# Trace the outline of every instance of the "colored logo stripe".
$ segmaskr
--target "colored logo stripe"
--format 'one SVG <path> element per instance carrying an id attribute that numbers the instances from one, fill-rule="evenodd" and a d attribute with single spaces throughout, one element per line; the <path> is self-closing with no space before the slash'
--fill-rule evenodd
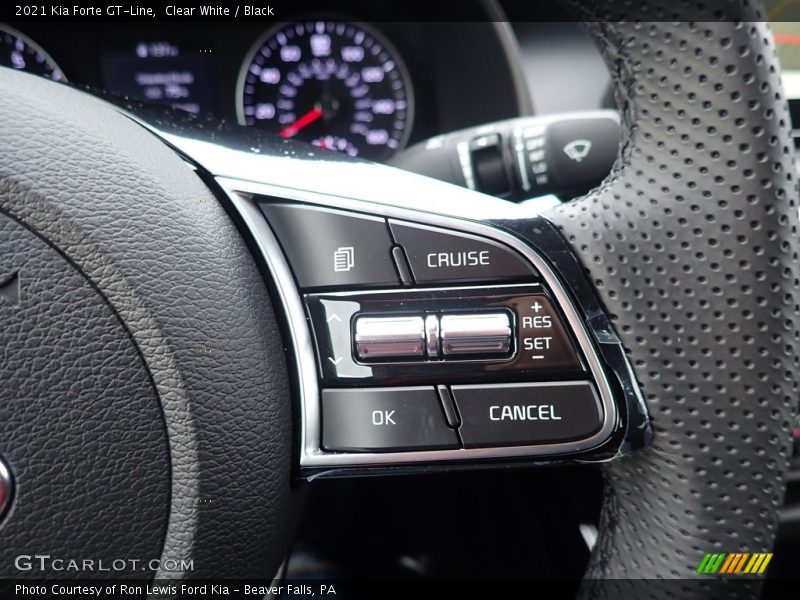
<path id="1" fill-rule="evenodd" d="M 763 574 L 765 571 L 767 566 L 771 560 L 773 555 L 772 553 L 759 553 L 753 555 L 744 572 L 747 573 Z"/>
<path id="2" fill-rule="evenodd" d="M 697 568 L 696 572 L 702 574 L 763 574 L 772 558 L 773 553 L 707 553 Z"/>
<path id="3" fill-rule="evenodd" d="M 748 553 L 729 553 L 719 573 L 726 574 L 731 574 L 740 572 L 744 565 L 745 561 L 749 558 L 750 554 Z"/>
<path id="4" fill-rule="evenodd" d="M 697 569 L 697 573 L 712 574 L 716 573 L 726 556 L 726 553 L 707 553 Z"/>

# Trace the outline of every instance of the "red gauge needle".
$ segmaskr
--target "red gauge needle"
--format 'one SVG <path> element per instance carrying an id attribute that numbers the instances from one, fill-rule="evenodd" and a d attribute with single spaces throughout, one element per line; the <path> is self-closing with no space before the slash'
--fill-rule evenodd
<path id="1" fill-rule="evenodd" d="M 299 131 L 319 119 L 323 114 L 321 109 L 317 108 L 313 108 L 291 124 L 284 128 L 279 132 L 279 136 L 283 138 L 290 138 L 296 135 Z"/>

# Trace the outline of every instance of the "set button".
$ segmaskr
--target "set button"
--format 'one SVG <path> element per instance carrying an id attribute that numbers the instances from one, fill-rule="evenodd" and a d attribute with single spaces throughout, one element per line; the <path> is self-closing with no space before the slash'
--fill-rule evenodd
<path id="1" fill-rule="evenodd" d="M 519 351 L 515 366 L 520 369 L 580 369 L 581 364 L 562 322 L 550 301 L 545 295 L 532 295 L 515 298 L 513 304 L 518 316 L 517 342 Z"/>
<path id="2" fill-rule="evenodd" d="M 580 378 L 587 368 L 554 301 L 537 284 L 453 289 L 404 289 L 396 291 L 307 293 L 304 298 L 314 333 L 321 378 L 325 384 L 412 385 L 447 383 L 472 383 L 482 376 L 488 381 L 540 381 L 549 379 Z"/>

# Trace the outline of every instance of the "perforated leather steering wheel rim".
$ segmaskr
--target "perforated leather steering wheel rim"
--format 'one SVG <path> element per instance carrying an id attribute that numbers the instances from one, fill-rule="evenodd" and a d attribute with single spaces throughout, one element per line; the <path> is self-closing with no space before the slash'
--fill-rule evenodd
<path id="1" fill-rule="evenodd" d="M 626 7 L 609 4 L 579 7 L 612 72 L 624 130 L 620 159 L 603 185 L 585 197 L 555 209 L 547 216 L 558 225 L 581 259 L 603 301 L 624 344 L 651 411 L 655 435 L 651 447 L 605 467 L 606 491 L 598 543 L 593 553 L 584 588 L 587 597 L 613 597 L 634 591 L 629 581 L 609 586 L 603 579 L 691 579 L 705 552 L 765 552 L 773 546 L 784 489 L 783 480 L 791 453 L 791 429 L 797 404 L 798 302 L 797 186 L 788 113 L 773 41 L 759 9 L 745 2 L 724 5 L 742 20 L 720 20 L 710 7 L 681 6 L 698 21 L 706 9 L 709 22 L 624 23 Z M 708 597 L 714 593 L 700 586 L 683 589 L 683 597 Z M 668 596 L 673 590 L 655 585 L 647 591 L 653 597 Z M 759 585 L 750 581 L 745 584 L 755 595 Z M 635 9 L 656 14 L 654 5 Z"/>

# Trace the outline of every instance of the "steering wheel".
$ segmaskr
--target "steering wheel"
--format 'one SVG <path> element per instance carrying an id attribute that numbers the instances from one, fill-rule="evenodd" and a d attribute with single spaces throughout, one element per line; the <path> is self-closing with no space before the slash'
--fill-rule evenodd
<path id="1" fill-rule="evenodd" d="M 783 502 L 783 479 L 791 453 L 791 429 L 797 404 L 798 310 L 797 186 L 787 111 L 773 42 L 763 15 L 744 5 L 742 22 L 591 24 L 589 28 L 611 67 L 626 132 L 620 157 L 610 177 L 591 195 L 557 209 L 550 217 L 558 223 L 588 269 L 628 353 L 652 415 L 654 443 L 636 455 L 608 465 L 599 540 L 587 575 L 587 579 L 689 578 L 705 552 L 754 552 L 771 550 L 777 526 L 777 510 Z M 698 586 L 684 591 L 706 597 L 709 589 Z M 614 586 L 599 585 L 592 591 L 614 593 Z"/>
<path id="2" fill-rule="evenodd" d="M 267 141 L 252 153 L 253 133 L 242 134 L 241 149 L 226 153 L 216 128 L 200 129 L 190 143 L 138 123 L 113 105 L 73 88 L 0 69 L 0 241 L 0 348 L 0 455 L 8 467 L 10 502 L 3 518 L 0 572 L 5 577 L 70 576 L 69 558 L 94 560 L 79 575 L 148 578 L 272 578 L 285 558 L 305 486 L 296 483 L 300 417 L 292 405 L 293 339 L 276 314 L 279 293 L 245 221 L 221 196 L 217 178 L 247 164 L 254 184 L 281 198 L 294 198 L 300 188 L 339 197 L 354 193 L 386 206 L 409 201 L 419 213 L 449 210 L 427 205 L 426 192 L 458 197 L 454 213 L 522 219 L 510 204 L 384 167 L 319 154 L 288 142 Z M 742 2 L 742 21 L 629 23 L 621 14 L 586 13 L 588 29 L 608 60 L 622 113 L 623 147 L 612 173 L 598 189 L 543 215 L 561 231 L 594 287 L 626 352 L 652 418 L 652 444 L 606 464 L 606 505 L 585 588 L 594 597 L 621 592 L 603 579 L 691 578 L 704 552 L 768 552 L 774 540 L 791 445 L 790 429 L 797 401 L 798 343 L 798 204 L 790 129 L 772 38 L 758 10 Z"/>

